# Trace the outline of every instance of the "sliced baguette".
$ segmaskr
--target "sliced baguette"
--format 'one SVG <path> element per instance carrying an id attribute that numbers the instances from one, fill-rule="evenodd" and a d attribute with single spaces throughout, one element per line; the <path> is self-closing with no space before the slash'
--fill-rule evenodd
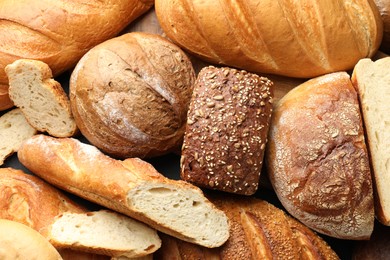
<path id="1" fill-rule="evenodd" d="M 42 132 L 46 132 L 53 136 L 60 137 L 69 137 L 74 135 L 77 131 L 77 127 L 71 112 L 69 98 L 59 83 L 52 78 L 52 73 L 48 65 L 41 61 L 25 59 L 20 59 L 11 64 L 6 66 L 5 70 L 9 80 L 9 96 L 16 106 L 20 108 L 25 115 L 27 120 L 33 127 Z"/>
<path id="2" fill-rule="evenodd" d="M 57 248 L 67 248 L 115 257 L 129 257 L 127 258 L 142 257 L 151 254 L 161 246 L 161 241 L 155 230 L 138 221 L 118 213 L 106 210 L 86 213 L 72 213 L 68 212 L 58 216 L 48 229 L 48 240 Z"/>
<path id="3" fill-rule="evenodd" d="M 361 107 L 371 161 L 373 172 L 375 185 L 374 185 L 376 200 L 376 213 L 377 217 L 382 224 L 390 226 L 390 190 L 388 186 L 390 182 L 390 89 L 390 57 L 385 57 L 374 62 L 369 59 L 363 59 L 358 62 L 355 67 L 352 76 L 352 81 L 358 93 Z"/>
<path id="4" fill-rule="evenodd" d="M 149 164 L 139 159 L 128 159 L 121 161 L 110 158 L 91 145 L 84 144 L 74 138 L 55 138 L 43 135 L 36 135 L 25 142 L 19 150 L 18 155 L 20 162 L 33 172 L 49 182 L 79 196 L 144 222 L 160 231 L 171 235 L 180 239 L 207 247 L 217 247 L 223 244 L 229 237 L 229 224 L 225 213 L 218 209 L 207 199 L 199 188 L 183 181 L 177 181 L 166 178 L 159 173 Z"/>
<path id="5" fill-rule="evenodd" d="M 18 150 L 23 141 L 36 134 L 37 130 L 30 125 L 23 114 L 20 109 L 16 108 L 11 110 L 0 117 L 0 165 L 3 165 L 5 159 L 11 155 Z"/>

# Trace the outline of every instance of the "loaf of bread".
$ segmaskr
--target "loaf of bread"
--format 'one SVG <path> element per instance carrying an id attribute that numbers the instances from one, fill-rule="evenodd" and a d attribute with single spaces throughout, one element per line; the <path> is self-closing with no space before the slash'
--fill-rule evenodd
<path id="1" fill-rule="evenodd" d="M 70 102 L 68 97 L 60 83 L 53 79 L 52 72 L 47 64 L 38 60 L 20 59 L 6 66 L 5 71 L 9 80 L 9 95 L 14 104 L 21 109 L 27 120 L 34 128 L 41 132 L 46 132 L 52 136 L 61 137 L 72 137 L 77 131 L 76 123 L 71 113 Z"/>
<path id="2" fill-rule="evenodd" d="M 37 231 L 23 224 L 13 221 L 4 219 L 0 219 L 0 259 L 5 260 L 20 260 L 24 259 L 37 260 L 43 259 L 48 260 L 58 260 L 62 259 L 58 251 Z"/>
<path id="3" fill-rule="evenodd" d="M 161 242 L 155 230 L 138 221 L 111 211 L 102 211 L 90 212 L 84 207 L 75 203 L 60 191 L 42 180 L 32 175 L 26 174 L 20 170 L 9 168 L 0 168 L 0 219 L 7 219 L 24 224 L 36 230 L 49 240 L 60 252 L 64 259 L 105 259 L 95 255 L 100 254 L 111 256 L 118 256 L 141 257 L 154 252 L 161 246 Z"/>
<path id="4" fill-rule="evenodd" d="M 188 113 L 187 127 L 181 154 L 181 179 L 202 187 L 240 194 L 251 195 L 255 193 L 258 187 L 272 109 L 273 83 L 268 79 L 255 74 L 226 67 L 220 68 L 209 66 L 201 70 L 196 81 Z"/>
<path id="5" fill-rule="evenodd" d="M 368 239 L 373 230 L 374 218 L 374 207 L 372 182 L 370 168 L 357 95 L 349 76 L 346 72 L 336 72 L 312 79 L 298 86 L 283 97 L 275 106 L 270 128 L 266 156 L 267 171 L 271 182 L 279 199 L 288 212 L 309 227 L 321 233 L 335 238 L 356 240 L 361 239 Z"/>
<path id="6" fill-rule="evenodd" d="M 374 0 L 375 3 L 378 8 L 379 11 L 383 22 L 383 36 L 382 41 L 380 46 L 380 50 L 384 51 L 385 53 L 390 54 L 390 0 Z"/>
<path id="7" fill-rule="evenodd" d="M 80 60 L 71 76 L 70 83 L 70 94 L 72 110 L 78 125 L 83 135 L 94 145 L 111 156 L 122 158 L 135 157 L 143 158 L 165 154 L 179 149 L 182 143 L 188 107 L 190 101 L 195 75 L 190 61 L 181 49 L 162 37 L 157 35 L 133 32 L 109 40 L 93 48 Z"/>
<path id="8" fill-rule="evenodd" d="M 155 170 L 153 166 L 137 158 L 133 158 L 122 161 L 113 159 L 105 155 L 93 146 L 84 144 L 74 138 L 57 138 L 41 135 L 37 135 L 24 142 L 18 153 L 18 157 L 21 163 L 33 172 L 47 181 L 63 189 L 96 203 L 142 221 L 162 232 L 167 233 L 180 239 L 208 247 L 217 247 L 221 245 L 228 239 L 229 233 L 228 221 L 226 215 L 206 199 L 200 189 L 186 182 L 167 179 Z"/>
<path id="9" fill-rule="evenodd" d="M 339 259 L 337 255 L 324 240 L 308 228 L 286 214 L 280 209 L 265 201 L 260 199 L 234 196 L 222 194 L 214 195 L 209 199 L 216 205 L 226 213 L 231 224 L 230 229 L 231 235 L 226 243 L 221 247 L 214 249 L 209 249 L 182 241 L 166 235 L 161 235 L 163 243 L 161 248 L 154 255 L 154 259 L 175 259 L 179 260 L 194 259 L 208 260 L 217 259 L 231 260 L 236 259 L 333 259 Z"/>
<path id="10" fill-rule="evenodd" d="M 369 59 L 362 59 L 356 65 L 353 71 L 352 78 L 352 82 L 357 90 L 360 101 L 370 156 L 373 174 L 376 208 L 376 215 L 380 222 L 385 225 L 390 225 L 390 192 L 388 186 L 390 182 L 390 86 L 390 75 L 389 71 L 390 63 L 390 56 L 376 61 L 375 62 Z"/>
<path id="11" fill-rule="evenodd" d="M 18 150 L 23 141 L 36 134 L 38 131 L 29 124 L 21 110 L 19 108 L 15 108 L 2 115 L 0 118 L 0 165 L 3 165 L 5 159 L 12 155 L 12 154 Z"/>
<path id="12" fill-rule="evenodd" d="M 276 74 L 294 77 L 308 78 L 336 71 L 351 69 L 360 58 L 369 57 L 374 55 L 380 44 L 382 37 L 382 22 L 377 8 L 373 0 L 365 1 L 340 1 L 336 0 L 324 1 L 286 1 L 280 2 L 272 0 L 262 1 L 258 0 L 238 1 L 223 1 L 183 0 L 179 1 L 169 0 L 155 0 L 155 8 L 160 24 L 167 36 L 180 46 L 203 59 L 218 64 L 223 64 L 256 72 Z"/>
<path id="13" fill-rule="evenodd" d="M 132 21 L 150 8 L 153 4 L 153 0 L 119 0 L 114 3 L 108 0 L 78 1 L 57 1 L 43 0 L 32 3 L 28 0 L 18 1 L 0 1 L 0 38 L 2 42 L 0 46 L 0 98 L 0 109 L 5 109 L 11 107 L 12 103 L 7 97 L 7 89 L 8 81 L 4 70 L 5 66 L 20 58 L 24 58 L 40 60 L 48 64 L 53 71 L 54 77 L 73 67 L 80 58 L 92 47 L 118 34 Z"/>
<path id="14" fill-rule="evenodd" d="M 57 248 L 67 248 L 115 257 L 125 257 L 129 258 L 142 257 L 150 254 L 157 250 L 161 245 L 161 241 L 155 230 L 147 227 L 142 223 L 118 213 L 106 210 L 94 211 L 96 212 L 76 213 L 66 212 L 58 216 L 48 228 L 48 233 L 47 237 L 52 244 Z"/>

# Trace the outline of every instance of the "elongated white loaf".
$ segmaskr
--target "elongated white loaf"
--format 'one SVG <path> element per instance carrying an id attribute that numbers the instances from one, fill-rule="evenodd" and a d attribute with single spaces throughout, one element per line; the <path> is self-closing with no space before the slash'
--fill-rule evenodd
<path id="1" fill-rule="evenodd" d="M 379 221 L 386 225 L 390 226 L 390 192 L 389 188 L 390 178 L 390 85 L 390 57 L 385 57 L 374 62 L 369 59 L 363 59 L 358 62 L 353 71 L 352 77 L 352 81 L 358 92 L 361 106 L 367 139 L 368 146 L 370 153 L 374 179 L 376 210 L 376 214 Z"/>
<path id="2" fill-rule="evenodd" d="M 34 173 L 51 183 L 74 194 L 117 211 L 146 223 L 160 231 L 171 235 L 183 240 L 208 247 L 217 247 L 223 244 L 229 237 L 229 226 L 227 217 L 222 211 L 217 209 L 204 195 L 200 189 L 186 182 L 167 179 L 159 173 L 149 164 L 139 159 L 128 159 L 121 161 L 113 159 L 105 155 L 93 146 L 82 143 L 76 139 L 68 138 L 55 138 L 43 135 L 36 135 L 25 142 L 19 150 L 18 155 L 19 161 Z"/>

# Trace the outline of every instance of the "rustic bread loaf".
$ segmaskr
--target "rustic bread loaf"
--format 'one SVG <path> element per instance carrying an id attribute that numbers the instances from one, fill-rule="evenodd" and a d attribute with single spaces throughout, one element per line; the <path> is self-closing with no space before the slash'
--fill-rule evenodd
<path id="1" fill-rule="evenodd" d="M 41 132 L 46 132 L 52 136 L 61 137 L 69 137 L 74 135 L 77 131 L 76 123 L 71 113 L 70 102 L 67 95 L 63 89 L 60 83 L 52 78 L 52 71 L 46 63 L 36 60 L 20 59 L 6 66 L 5 70 L 9 80 L 9 95 L 14 104 L 21 109 L 27 120 L 34 128 Z"/>
<path id="2" fill-rule="evenodd" d="M 118 213 L 106 210 L 84 213 L 76 213 L 66 212 L 56 217 L 54 221 L 48 228 L 48 240 L 57 248 L 67 248 L 115 257 L 126 257 L 130 258 L 141 257 L 151 254 L 161 246 L 161 241 L 154 229 L 148 228 L 142 223 L 125 216 Z"/>
<path id="3" fill-rule="evenodd" d="M 390 192 L 388 188 L 390 181 L 390 85 L 390 75 L 389 71 L 390 63 L 390 57 L 385 57 L 374 62 L 369 59 L 362 59 L 356 65 L 353 71 L 352 78 L 352 82 L 357 90 L 360 102 L 370 156 L 373 174 L 377 218 L 385 225 L 390 225 Z"/>
<path id="4" fill-rule="evenodd" d="M 273 83 L 266 78 L 250 73 L 226 67 L 220 68 L 209 66 L 201 70 L 196 81 L 188 113 L 186 132 L 182 148 L 181 161 L 181 178 L 198 186 L 240 194 L 251 195 L 257 191 L 260 176 L 272 109 Z"/>
<path id="5" fill-rule="evenodd" d="M 30 125 L 27 121 L 21 110 L 18 108 L 14 108 L 16 109 L 11 110 L 4 114 L 0 118 L 0 165 L 3 165 L 5 159 L 12 155 L 12 154 L 18 150 L 22 142 L 37 133 L 37 130 Z"/>
<path id="6" fill-rule="evenodd" d="M 95 47 L 84 56 L 77 65 L 71 76 L 70 83 L 70 94 L 72 110 L 78 126 L 85 137 L 93 144 L 103 151 L 113 156 L 122 158 L 135 157 L 150 157 L 168 153 L 179 148 L 183 138 L 188 107 L 190 101 L 195 74 L 190 61 L 181 49 L 162 37 L 157 35 L 133 32 L 111 39 Z"/>
<path id="7" fill-rule="evenodd" d="M 380 46 L 380 50 L 384 51 L 385 53 L 390 54 L 390 1 L 388 0 L 374 0 L 375 3 L 379 10 L 383 23 L 383 36 L 382 41 Z"/>
<path id="8" fill-rule="evenodd" d="M 52 1 L 48 0 L 36 1 L 32 4 L 30 0 L 22 0 L 18 1 L 0 1 L 0 38 L 2 42 L 0 46 L 0 102 L 0 109 L 6 109 L 13 105 L 6 95 L 8 80 L 4 71 L 5 66 L 20 58 L 24 58 L 40 60 L 48 64 L 53 71 L 54 77 L 73 67 L 80 58 L 92 47 L 103 41 L 113 37 L 123 30 L 129 23 L 146 11 L 153 5 L 153 0 L 122 0 L 113 2 L 109 0 L 77 1 Z"/>
<path id="9" fill-rule="evenodd" d="M 39 233 L 35 230 L 23 224 L 13 221 L 4 219 L 0 219 L 0 259 L 5 260 L 21 260 L 25 259 L 36 260 L 44 259 L 51 260 L 57 260 L 62 259 L 60 255 L 56 249 Z"/>
<path id="10" fill-rule="evenodd" d="M 159 173 L 149 164 L 137 158 L 121 161 L 113 159 L 103 154 L 96 148 L 71 138 L 57 138 L 41 135 L 37 135 L 26 141 L 18 151 L 18 157 L 21 163 L 34 173 L 55 185 L 84 198 L 144 222 L 162 232 L 167 233 L 180 239 L 208 247 L 217 247 L 221 245 L 228 239 L 229 233 L 228 221 L 225 214 L 206 199 L 200 189 L 186 182 L 167 179 Z"/>
<path id="11" fill-rule="evenodd" d="M 276 105 L 271 123 L 266 154 L 266 164 L 269 177 L 279 199 L 288 212 L 310 228 L 326 235 L 342 239 L 368 239 L 373 230 L 374 218 L 374 211 L 373 192 L 369 161 L 363 130 L 357 94 L 351 83 L 349 75 L 344 72 L 338 72 L 315 78 L 304 83 L 292 90 L 281 99 Z"/>
<path id="12" fill-rule="evenodd" d="M 360 58 L 369 57 L 374 55 L 380 44 L 382 37 L 382 22 L 377 8 L 372 0 L 366 1 L 287 1 L 280 2 L 271 0 L 266 1 L 254 0 L 236 2 L 226 1 L 179 0 L 155 0 L 155 8 L 160 24 L 167 36 L 180 46 L 201 58 L 217 64 L 223 64 L 256 72 L 278 74 L 287 76 L 308 78 L 336 71 L 351 69 Z"/>
<path id="13" fill-rule="evenodd" d="M 227 242 L 221 247 L 214 249 L 209 249 L 182 241 L 166 235 L 161 235 L 163 243 L 161 248 L 154 255 L 154 259 L 176 259 L 180 260 L 191 259 L 200 259 L 204 260 L 221 259 L 227 260 L 236 259 L 339 259 L 337 255 L 324 240 L 308 228 L 286 214 L 281 210 L 266 201 L 254 198 L 233 196 L 219 194 L 209 197 L 211 201 L 226 213 L 231 223 L 230 230 L 231 235 Z"/>

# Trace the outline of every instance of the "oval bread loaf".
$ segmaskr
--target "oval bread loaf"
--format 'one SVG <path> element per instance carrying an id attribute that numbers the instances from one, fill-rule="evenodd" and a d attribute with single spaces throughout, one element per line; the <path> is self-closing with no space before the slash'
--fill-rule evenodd
<path id="1" fill-rule="evenodd" d="M 348 74 L 344 72 L 338 72 L 315 78 L 304 83 L 292 90 L 279 101 L 274 109 L 269 135 L 269 141 L 266 153 L 266 163 L 269 177 L 279 199 L 288 212 L 309 227 L 321 233 L 340 239 L 368 239 L 373 231 L 374 219 L 374 210 L 373 191 L 370 168 L 357 95 Z"/>
<path id="2" fill-rule="evenodd" d="M 373 56 L 381 43 L 382 35 L 382 22 L 377 8 L 372 0 L 346 1 L 333 0 L 323 1 L 283 1 L 265 0 L 234 1 L 172 0 L 156 0 L 155 5 L 156 13 L 161 26 L 168 37 L 190 52 L 208 61 L 248 70 L 254 72 L 277 74 L 287 76 L 308 78 L 336 71 L 351 69 L 360 58 Z"/>
<path id="3" fill-rule="evenodd" d="M 78 126 L 83 135 L 93 144 L 104 152 L 116 157 L 150 157 L 160 155 L 179 149 L 183 139 L 188 107 L 191 97 L 195 75 L 191 62 L 181 49 L 161 36 L 138 32 L 132 32 L 109 40 L 91 49 L 80 61 L 71 75 L 70 84 L 70 96 L 72 111 Z"/>
<path id="4" fill-rule="evenodd" d="M 12 103 L 7 97 L 7 89 L 8 81 L 4 70 L 5 66 L 20 58 L 26 58 L 40 60 L 48 64 L 53 71 L 53 75 L 56 76 L 75 65 L 78 60 L 93 46 L 116 35 L 132 21 L 150 8 L 154 2 L 150 0 L 121 0 L 113 1 L 109 0 L 99 1 L 54 1 L 44 0 L 38 1 L 21 0 L 17 1 L 0 1 L 0 8 L 0 50 L 0 110 L 11 107 Z"/>

